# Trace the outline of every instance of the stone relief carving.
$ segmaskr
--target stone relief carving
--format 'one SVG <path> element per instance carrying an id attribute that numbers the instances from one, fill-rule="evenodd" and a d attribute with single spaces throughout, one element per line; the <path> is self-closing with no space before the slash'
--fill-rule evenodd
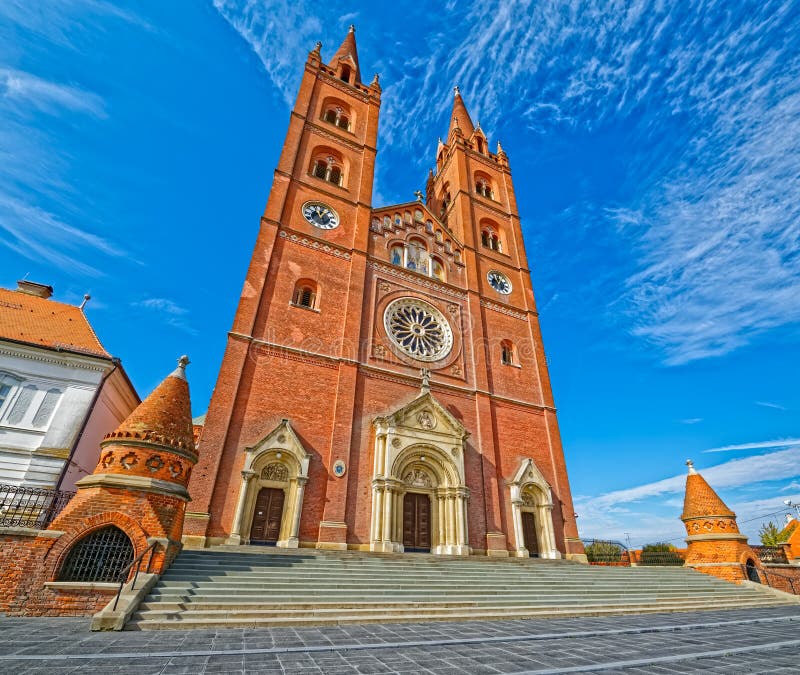
<path id="1" fill-rule="evenodd" d="M 423 469 L 412 469 L 404 477 L 403 482 L 410 487 L 416 487 L 429 488 L 433 486 L 433 483 L 429 475 Z"/>
<path id="2" fill-rule="evenodd" d="M 286 482 L 288 479 L 288 469 L 285 465 L 275 462 L 266 466 L 262 471 L 261 478 L 265 480 L 269 480 L 281 482 Z"/>
<path id="3" fill-rule="evenodd" d="M 423 429 L 430 430 L 436 427 L 436 420 L 432 413 L 428 410 L 424 410 L 417 414 L 417 422 Z"/>

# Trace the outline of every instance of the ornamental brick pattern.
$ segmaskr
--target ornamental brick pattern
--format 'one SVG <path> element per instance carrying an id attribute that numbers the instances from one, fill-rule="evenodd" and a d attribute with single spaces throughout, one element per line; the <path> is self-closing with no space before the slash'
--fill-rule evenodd
<path id="1" fill-rule="evenodd" d="M 512 504 L 511 482 L 523 463 L 532 458 L 541 476 L 538 518 L 547 519 L 552 541 L 540 532 L 542 544 L 554 556 L 582 554 L 508 159 L 501 147 L 491 153 L 484 132 L 473 124 L 460 93 L 455 93 L 447 142 L 440 142 L 423 199 L 393 206 L 373 207 L 372 197 L 381 91 L 377 75 L 368 86 L 362 82 L 354 32 L 350 31 L 328 65 L 323 62 L 319 45 L 309 54 L 217 381 L 199 443 L 200 458 L 189 485 L 192 501 L 183 532 L 186 545 L 201 546 L 247 541 L 255 501 L 249 451 L 288 418 L 310 457 L 298 531 L 299 546 L 375 550 L 376 498 L 372 481 L 389 477 L 375 476 L 375 419 L 401 409 L 420 394 L 420 368 L 430 368 L 432 394 L 468 431 L 463 451 L 466 537 L 473 554 L 527 555 L 518 522 L 525 505 Z M 452 348 L 436 362 L 421 362 L 396 347 L 385 329 L 383 311 L 399 297 L 424 302 L 446 317 L 452 332 Z M 414 245 L 423 241 L 427 256 L 437 261 L 436 275 L 392 260 L 393 247 Z M 308 201 L 324 205 L 338 214 L 338 227 L 317 228 L 302 215 Z M 295 288 L 308 282 L 317 290 L 313 308 L 296 305 Z M 489 274 L 500 273 L 508 282 L 507 294 L 491 286 Z M 513 363 L 502 362 L 503 344 L 512 344 Z M 500 244 L 489 246 L 483 237 L 490 229 Z"/>

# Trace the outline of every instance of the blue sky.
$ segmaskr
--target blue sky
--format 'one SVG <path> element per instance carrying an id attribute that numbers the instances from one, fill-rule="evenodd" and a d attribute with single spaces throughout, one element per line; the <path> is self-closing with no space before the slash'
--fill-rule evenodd
<path id="1" fill-rule="evenodd" d="M 249 1 L 108 3 L 101 0 L 5 0 L 0 6 L 0 284 L 9 288 L 22 276 L 55 285 L 57 299 L 76 303 L 89 291 L 88 314 L 105 346 L 122 360 L 142 396 L 155 386 L 182 352 L 190 353 L 194 412 L 206 410 L 306 55 L 319 38 L 327 59 L 354 22 L 365 79 L 379 71 L 384 87 L 374 205 L 410 200 L 423 185 L 440 135 L 445 134 L 453 84 L 459 84 L 473 118 L 510 156 L 581 532 L 585 536 L 631 538 L 634 544 L 682 537 L 680 513 L 685 459 L 690 456 L 751 533 L 788 498 L 800 501 L 800 12 L 797 2 L 508 1 L 424 3 L 346 3 Z"/>

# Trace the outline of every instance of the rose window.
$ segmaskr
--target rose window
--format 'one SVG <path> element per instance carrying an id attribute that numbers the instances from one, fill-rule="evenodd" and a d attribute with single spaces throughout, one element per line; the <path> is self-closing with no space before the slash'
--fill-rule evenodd
<path id="1" fill-rule="evenodd" d="M 384 324 L 386 331 L 393 343 L 409 356 L 422 361 L 436 361 L 446 356 L 451 351 L 453 339 L 451 328 L 442 314 L 433 306 L 417 299 L 403 298 L 390 303 L 384 314 Z"/>

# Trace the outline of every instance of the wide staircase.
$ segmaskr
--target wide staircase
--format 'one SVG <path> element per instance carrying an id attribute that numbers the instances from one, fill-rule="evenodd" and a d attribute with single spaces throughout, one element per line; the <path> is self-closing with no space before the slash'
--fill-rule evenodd
<path id="1" fill-rule="evenodd" d="M 671 567 L 594 567 L 566 561 L 443 557 L 417 554 L 391 555 L 307 551 L 291 552 L 244 546 L 183 551 L 142 603 L 125 629 L 132 630 L 185 628 L 326 625 L 347 623 L 518 619 L 522 618 L 724 609 L 780 605 L 788 602 L 762 589 L 738 586 L 688 569 Z"/>

